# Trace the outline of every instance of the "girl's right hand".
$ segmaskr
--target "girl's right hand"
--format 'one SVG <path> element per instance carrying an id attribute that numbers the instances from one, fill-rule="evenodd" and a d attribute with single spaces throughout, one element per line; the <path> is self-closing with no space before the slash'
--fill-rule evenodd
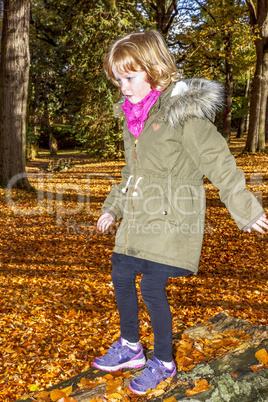
<path id="1" fill-rule="evenodd" d="M 108 213 L 104 213 L 99 219 L 97 223 L 97 229 L 103 233 L 108 229 L 110 225 L 114 223 L 115 221 L 113 217 L 113 216 Z"/>
<path id="2" fill-rule="evenodd" d="M 268 230 L 268 219 L 264 213 L 252 226 L 252 227 L 246 230 L 250 233 L 251 233 L 252 229 L 256 230 L 257 231 L 262 234 L 264 234 L 266 233 L 265 230 Z"/>

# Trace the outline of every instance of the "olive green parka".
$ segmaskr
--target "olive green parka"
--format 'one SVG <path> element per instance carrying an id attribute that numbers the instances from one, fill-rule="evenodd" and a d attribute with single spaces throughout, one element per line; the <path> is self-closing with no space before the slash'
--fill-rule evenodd
<path id="1" fill-rule="evenodd" d="M 231 154 L 225 140 L 213 124 L 215 113 L 222 106 L 223 90 L 219 83 L 203 79 L 181 80 L 170 85 L 159 97 L 152 109 L 138 140 L 130 133 L 125 122 L 123 134 L 124 138 L 126 166 L 122 170 L 122 182 L 114 187 L 103 204 L 102 213 L 109 212 L 117 220 L 122 219 L 115 238 L 115 252 L 189 270 L 197 274 L 203 238 L 206 206 L 205 190 L 203 184 L 203 177 L 206 176 L 219 190 L 220 199 L 226 206 L 239 228 L 246 231 L 265 212 L 257 200 L 245 187 L 245 178 L 242 170 L 237 169 L 235 159 Z M 123 116 L 122 103 L 114 104 L 115 117 Z"/>

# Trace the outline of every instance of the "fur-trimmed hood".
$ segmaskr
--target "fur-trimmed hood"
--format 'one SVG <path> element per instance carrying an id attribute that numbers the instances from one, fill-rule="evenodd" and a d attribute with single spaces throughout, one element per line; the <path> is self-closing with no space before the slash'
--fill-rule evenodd
<path id="1" fill-rule="evenodd" d="M 203 118 L 207 118 L 213 122 L 217 111 L 221 109 L 224 103 L 224 89 L 222 85 L 215 81 L 205 79 L 201 79 L 187 79 L 176 82 L 170 97 L 166 103 L 166 107 L 168 110 L 168 116 L 169 120 L 173 126 L 182 125 L 189 119 L 194 117 Z"/>
<path id="2" fill-rule="evenodd" d="M 206 118 L 213 122 L 216 114 L 222 107 L 224 103 L 224 88 L 220 83 L 211 80 L 199 78 L 193 79 L 184 79 L 172 84 L 173 89 L 167 99 L 165 96 L 165 92 L 170 92 L 168 87 L 163 93 L 165 98 L 164 105 L 166 112 L 164 112 L 170 122 L 174 126 L 183 125 L 188 119 L 195 117 L 202 118 L 202 119 Z M 123 96 L 120 101 L 114 105 L 114 117 L 120 117 L 125 115 L 122 109 L 122 105 L 125 99 Z"/>

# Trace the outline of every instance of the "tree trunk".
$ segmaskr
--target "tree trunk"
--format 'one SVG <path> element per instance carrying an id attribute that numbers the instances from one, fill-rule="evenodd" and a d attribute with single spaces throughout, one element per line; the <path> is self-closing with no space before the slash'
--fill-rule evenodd
<path id="1" fill-rule="evenodd" d="M 250 79 L 249 75 L 248 75 L 245 88 L 244 95 L 242 102 L 242 111 L 244 115 L 244 111 L 245 111 L 248 104 L 249 89 L 250 83 Z M 242 138 L 244 134 L 246 124 L 247 114 L 240 117 L 239 125 L 236 138 Z"/>
<path id="2" fill-rule="evenodd" d="M 29 56 L 29 30 L 30 0 L 4 0 L 4 12 L 1 47 L 0 82 L 0 184 L 3 186 L 12 185 L 12 187 L 16 187 L 31 188 L 25 172 L 26 154 L 26 115 L 30 57 Z"/>
<path id="3" fill-rule="evenodd" d="M 233 90 L 234 86 L 233 75 L 232 52 L 232 34 L 230 33 L 227 35 L 225 49 L 226 53 L 225 57 L 226 75 L 226 86 L 225 84 L 226 91 L 226 95 L 225 106 L 223 116 L 223 123 L 222 134 L 225 139 L 229 142 L 231 137 L 231 120 L 232 102 Z"/>
<path id="4" fill-rule="evenodd" d="M 166 35 L 169 31 L 171 27 L 172 23 L 174 19 L 177 15 L 178 14 L 178 10 L 177 1 L 174 1 L 170 2 L 166 0 L 158 0 L 155 2 L 151 1 L 149 2 L 150 6 L 154 11 L 155 12 L 155 16 L 156 28 L 164 35 Z"/>
<path id="5" fill-rule="evenodd" d="M 265 127 L 266 109 L 268 85 L 268 64 L 267 60 L 268 56 L 268 0 L 258 0 L 257 7 L 257 13 L 253 3 L 251 0 L 247 0 L 251 19 L 251 24 L 254 29 L 258 26 L 259 30 L 259 36 L 255 42 L 257 58 L 255 74 L 253 81 L 251 101 L 250 107 L 249 128 L 245 150 L 249 152 L 264 151 L 265 149 Z"/>
<path id="6" fill-rule="evenodd" d="M 267 144 L 268 140 L 268 101 L 267 99 L 266 109 L 266 113 L 265 128 L 265 141 Z"/>
<path id="7" fill-rule="evenodd" d="M 263 61 L 264 57 L 263 52 L 263 45 L 260 40 L 256 43 L 257 56 L 257 60 L 256 69 L 253 81 L 250 107 L 249 126 L 248 134 L 247 139 L 245 150 L 249 152 L 263 151 L 262 145 L 260 140 L 265 134 L 265 129 L 263 126 L 263 119 L 265 119 L 266 113 L 267 84 L 264 74 L 264 65 Z M 263 132 L 260 132 L 262 128 Z"/>
<path id="8" fill-rule="evenodd" d="M 45 70 L 44 75 L 44 84 L 42 97 L 44 106 L 43 107 L 43 112 L 40 123 L 40 133 L 42 138 L 46 145 L 46 147 L 48 146 L 50 150 L 50 137 L 51 133 L 50 126 L 49 102 L 48 95 L 48 74 L 47 70 Z"/>
<path id="9" fill-rule="evenodd" d="M 265 151 L 265 147 L 266 121 L 267 101 L 268 93 L 268 49 L 264 49 L 263 62 L 263 78 L 264 82 L 262 88 L 261 100 L 260 115 L 259 136 L 259 147 L 258 147 L 260 151 Z M 266 48 L 268 45 L 268 41 L 267 39 Z M 268 24 L 268 20 L 267 18 L 267 22 Z M 268 32 L 267 35 L 268 37 Z"/>

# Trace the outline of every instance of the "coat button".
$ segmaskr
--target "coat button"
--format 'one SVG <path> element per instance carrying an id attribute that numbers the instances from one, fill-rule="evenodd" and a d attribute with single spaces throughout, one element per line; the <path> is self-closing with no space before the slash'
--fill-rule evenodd
<path id="1" fill-rule="evenodd" d="M 167 215 L 169 213 L 167 211 L 163 211 L 163 215 Z"/>

